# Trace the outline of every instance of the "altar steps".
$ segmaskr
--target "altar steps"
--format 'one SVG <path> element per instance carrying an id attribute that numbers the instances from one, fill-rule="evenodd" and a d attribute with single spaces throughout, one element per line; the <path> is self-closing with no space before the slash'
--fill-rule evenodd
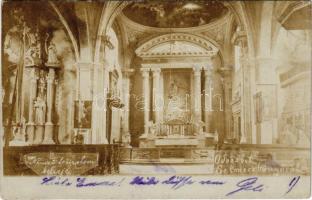
<path id="1" fill-rule="evenodd" d="M 121 158 L 120 162 L 119 169 L 120 174 L 213 174 L 214 158 L 214 151 L 215 147 L 213 145 L 212 147 L 200 148 L 184 147 L 166 148 L 168 147 L 158 148 L 160 147 L 152 148 L 127 148 L 121 149 Z"/>
<path id="2" fill-rule="evenodd" d="M 124 163 L 119 165 L 119 174 L 130 175 L 142 174 L 146 175 L 167 174 L 174 174 L 195 175 L 213 174 L 214 167 L 213 163 L 192 163 L 178 162 L 174 163 L 166 162 L 168 163 L 163 162 L 161 163 Z"/>

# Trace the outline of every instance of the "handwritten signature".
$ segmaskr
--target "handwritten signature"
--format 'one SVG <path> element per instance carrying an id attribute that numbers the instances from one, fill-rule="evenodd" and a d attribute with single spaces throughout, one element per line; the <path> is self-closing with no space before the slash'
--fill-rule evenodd
<path id="1" fill-rule="evenodd" d="M 235 193 L 242 191 L 249 191 L 258 192 L 262 192 L 263 188 L 263 184 L 256 184 L 256 183 L 258 179 L 257 177 L 250 177 L 252 178 L 245 179 L 237 183 L 236 186 L 238 187 L 237 189 L 226 194 L 226 196 L 229 196 Z"/>

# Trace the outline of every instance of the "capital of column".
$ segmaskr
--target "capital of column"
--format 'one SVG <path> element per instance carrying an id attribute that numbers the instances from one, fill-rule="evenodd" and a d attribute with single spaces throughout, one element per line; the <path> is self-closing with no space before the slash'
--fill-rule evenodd
<path id="1" fill-rule="evenodd" d="M 214 72 L 213 68 L 207 67 L 209 68 L 204 69 L 204 75 L 205 77 L 209 77 L 212 76 L 213 70 Z"/>
<path id="2" fill-rule="evenodd" d="M 126 68 L 128 69 L 123 69 L 122 72 L 123 77 L 127 77 L 128 78 L 134 74 L 134 69 Z"/>
<path id="3" fill-rule="evenodd" d="M 77 68 L 79 71 L 83 71 L 90 70 L 92 68 L 92 64 L 94 63 L 89 62 L 91 63 L 87 62 L 78 62 L 75 64 Z M 94 65 L 95 68 L 97 65 Z"/>
<path id="4" fill-rule="evenodd" d="M 141 68 L 140 70 L 141 72 L 143 77 L 149 77 L 150 68 Z"/>
<path id="5" fill-rule="evenodd" d="M 226 66 L 224 67 L 223 67 L 218 70 L 220 74 L 224 77 L 230 76 L 232 73 L 232 71 L 233 67 Z"/>
<path id="6" fill-rule="evenodd" d="M 193 67 L 194 75 L 195 76 L 200 76 L 201 74 L 201 67 Z"/>
<path id="7" fill-rule="evenodd" d="M 161 69 L 159 68 L 152 68 L 151 70 L 153 74 L 153 77 L 160 75 Z"/>

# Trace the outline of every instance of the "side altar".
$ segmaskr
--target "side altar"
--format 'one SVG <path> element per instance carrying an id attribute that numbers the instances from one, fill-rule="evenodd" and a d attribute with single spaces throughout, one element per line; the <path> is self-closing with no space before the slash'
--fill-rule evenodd
<path id="1" fill-rule="evenodd" d="M 10 77 L 9 101 L 10 108 L 10 112 L 5 114 L 5 146 L 25 146 L 30 145 L 53 144 L 57 143 L 56 135 L 58 130 L 58 117 L 56 112 L 56 108 L 59 85 L 58 85 L 61 67 L 61 62 L 57 54 L 57 49 L 53 38 L 53 34 L 49 32 L 39 31 L 39 28 L 32 28 L 25 22 L 20 25 L 22 33 L 13 31 L 14 27 L 12 28 L 11 33 L 6 35 L 6 48 L 10 49 L 10 42 L 16 37 L 22 38 L 20 42 L 23 51 L 16 66 L 13 70 L 14 75 Z"/>

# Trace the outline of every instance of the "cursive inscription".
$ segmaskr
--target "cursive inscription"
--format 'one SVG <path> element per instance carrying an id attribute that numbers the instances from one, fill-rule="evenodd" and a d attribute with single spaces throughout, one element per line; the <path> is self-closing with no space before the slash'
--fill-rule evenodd
<path id="1" fill-rule="evenodd" d="M 182 187 L 189 185 L 200 185 L 206 187 L 213 186 L 211 187 L 227 185 L 227 181 L 221 180 L 201 179 L 196 177 L 188 176 L 182 176 L 174 175 L 172 176 L 164 177 L 146 176 L 122 177 L 112 179 L 105 179 L 95 180 L 91 178 L 87 177 L 80 177 L 74 178 L 58 176 L 46 176 L 41 179 L 40 185 L 53 186 L 61 186 L 65 187 L 70 186 L 78 188 L 95 187 L 99 186 L 110 187 L 119 187 L 123 184 L 135 186 L 142 186 L 146 187 L 160 185 L 166 185 L 171 189 L 176 190 Z M 261 192 L 264 190 L 265 186 L 261 184 L 258 177 L 252 177 L 245 179 L 241 180 L 235 184 L 236 188 L 230 192 L 225 195 L 229 196 L 239 192 L 249 191 L 252 192 Z M 288 184 L 288 189 L 285 194 L 290 193 L 295 187 L 298 183 L 301 177 L 297 176 L 292 178 Z"/>
<path id="2" fill-rule="evenodd" d="M 125 179 L 126 178 L 121 178 L 123 179 L 113 181 L 109 180 L 96 181 L 88 179 L 84 177 L 79 177 L 73 180 L 71 180 L 68 178 L 59 177 L 55 176 L 50 176 L 46 177 L 43 177 L 41 183 L 39 184 L 44 185 L 52 186 L 50 185 L 59 186 L 74 186 L 78 188 L 86 187 L 105 186 L 117 186 L 119 187 Z"/>
<path id="3" fill-rule="evenodd" d="M 237 189 L 226 194 L 226 196 L 229 196 L 235 193 L 242 191 L 247 191 L 258 192 L 262 192 L 263 188 L 263 185 L 261 184 L 256 184 L 256 183 L 258 179 L 257 177 L 250 177 L 252 178 L 245 179 L 237 183 L 236 186 L 238 187 Z"/>
<path id="4" fill-rule="evenodd" d="M 103 181 L 99 182 L 93 181 L 87 181 L 87 179 L 85 178 L 80 178 L 80 177 L 76 179 L 77 183 L 76 182 L 76 187 L 86 187 L 101 186 L 99 185 L 106 186 L 116 186 L 117 183 L 114 181 Z"/>
<path id="5" fill-rule="evenodd" d="M 171 176 L 170 178 L 162 182 L 162 184 L 172 185 L 172 189 L 176 189 L 175 190 L 180 188 L 186 185 L 190 185 L 194 183 L 196 181 L 193 181 L 191 176 L 186 177 L 184 176 Z"/>
<path id="6" fill-rule="evenodd" d="M 64 178 L 53 176 L 49 176 L 51 177 L 44 177 L 42 180 L 41 185 L 53 185 L 68 186 L 72 185 L 72 183 L 68 178 Z"/>
<path id="7" fill-rule="evenodd" d="M 135 176 L 129 184 L 132 185 L 154 185 L 158 184 L 159 181 L 154 177 L 147 177 L 145 178 L 140 176 L 136 176 L 136 178 Z"/>
<path id="8" fill-rule="evenodd" d="M 206 180 L 202 180 L 198 182 L 202 185 L 222 185 L 226 183 L 222 181 L 220 181 Z"/>

